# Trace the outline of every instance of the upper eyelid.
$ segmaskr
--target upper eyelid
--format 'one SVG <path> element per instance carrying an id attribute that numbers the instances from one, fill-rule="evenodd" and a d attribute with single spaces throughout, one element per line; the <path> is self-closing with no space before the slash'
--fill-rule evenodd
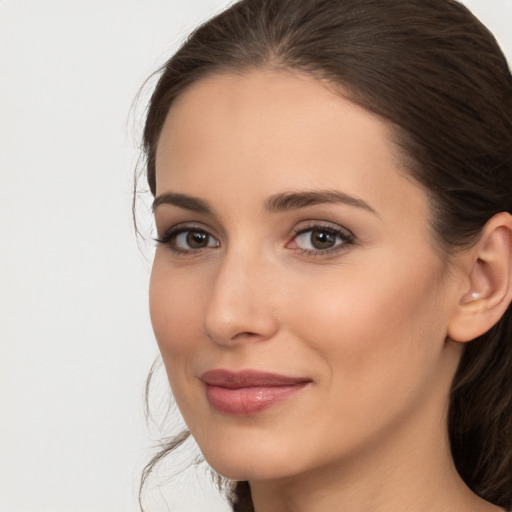
<path id="1" fill-rule="evenodd" d="M 185 232 L 190 231 L 196 231 L 203 232 L 214 239 L 220 243 L 219 237 L 212 232 L 212 230 L 205 226 L 201 223 L 195 223 L 183 222 L 171 226 L 170 228 L 161 230 L 157 230 L 157 237 L 153 238 L 154 241 L 160 244 L 165 244 L 170 243 L 171 239 Z"/>
<path id="2" fill-rule="evenodd" d="M 157 224 L 157 231 L 163 235 L 167 234 L 171 232 L 193 230 L 204 231 L 212 236 L 216 237 L 214 229 L 207 225 L 201 222 L 197 221 L 186 221 L 182 222 L 179 222 L 163 229 L 159 229 Z"/>
<path id="3" fill-rule="evenodd" d="M 154 213 L 154 220 L 158 233 L 164 234 L 182 226 L 189 227 L 192 229 L 199 229 L 204 231 L 216 238 L 226 238 L 227 233 L 220 221 L 208 214 L 194 213 L 190 216 L 190 212 L 179 212 L 175 215 L 163 208 Z"/>
<path id="4" fill-rule="evenodd" d="M 354 233 L 348 228 L 335 222 L 323 220 L 313 220 L 311 221 L 305 221 L 305 224 L 294 227 L 293 232 L 296 235 L 317 228 L 341 232 L 346 233 L 352 237 L 355 237 Z"/>

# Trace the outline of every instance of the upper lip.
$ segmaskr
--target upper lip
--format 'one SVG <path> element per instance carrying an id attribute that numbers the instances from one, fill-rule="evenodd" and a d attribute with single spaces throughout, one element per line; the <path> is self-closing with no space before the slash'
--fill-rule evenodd
<path id="1" fill-rule="evenodd" d="M 287 386 L 300 384 L 304 384 L 311 381 L 311 379 L 300 377 L 291 377 L 283 375 L 255 370 L 233 371 L 222 369 L 215 369 L 203 373 L 200 378 L 205 384 L 232 389 L 236 389 L 252 387 L 268 387 Z"/>

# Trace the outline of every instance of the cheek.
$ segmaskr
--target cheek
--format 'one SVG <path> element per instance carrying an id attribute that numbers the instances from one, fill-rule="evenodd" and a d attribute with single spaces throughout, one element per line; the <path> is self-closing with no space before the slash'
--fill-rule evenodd
<path id="1" fill-rule="evenodd" d="M 189 359 L 201 337 L 203 320 L 200 289 L 204 289 L 204 282 L 198 272 L 177 271 L 168 267 L 165 260 L 165 255 L 157 252 L 151 274 L 149 296 L 150 315 L 155 336 L 169 376 L 180 375 L 187 371 Z"/>
<path id="2" fill-rule="evenodd" d="M 418 381 L 418 373 L 433 370 L 436 358 L 440 356 L 445 338 L 445 323 L 441 291 L 441 267 L 432 263 L 435 259 L 423 263 L 420 258 L 404 267 L 403 262 L 389 258 L 374 258 L 387 263 L 376 265 L 366 265 L 334 269 L 330 274 L 310 282 L 306 289 L 292 295 L 297 298 L 287 308 L 294 313 L 288 322 L 295 335 L 305 340 L 327 366 L 331 381 L 340 382 L 357 395 L 365 388 L 378 388 L 385 382 L 410 379 Z"/>
<path id="3" fill-rule="evenodd" d="M 438 295 L 433 272 L 427 273 L 424 268 L 404 273 L 388 264 L 374 270 L 367 265 L 361 274 L 354 268 L 334 276 L 327 282 L 318 281 L 314 286 L 309 286 L 289 308 L 295 312 L 289 322 L 295 338 L 300 338 L 309 350 L 308 359 L 318 381 L 318 398 L 314 410 L 308 412 L 312 433 L 323 431 L 326 439 L 331 439 L 331 445 L 326 447 L 326 451 L 368 445 L 382 429 L 390 431 L 406 418 L 411 418 L 422 406 L 443 396 L 449 386 L 442 363 L 444 339 L 443 330 L 443 313 L 434 306 Z M 332 425 L 336 426 L 334 438 Z"/>

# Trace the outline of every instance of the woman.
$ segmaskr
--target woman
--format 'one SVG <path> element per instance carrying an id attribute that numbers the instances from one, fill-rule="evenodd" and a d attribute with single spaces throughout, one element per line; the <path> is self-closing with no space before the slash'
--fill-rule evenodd
<path id="1" fill-rule="evenodd" d="M 149 106 L 144 135 L 148 182 L 153 195 L 158 244 L 151 277 L 150 302 L 152 321 L 173 394 L 190 431 L 211 468 L 230 481 L 230 498 L 234 511 L 490 511 L 505 510 L 512 504 L 512 334 L 511 330 L 512 150 L 512 76 L 493 36 L 459 2 L 447 0 L 242 0 L 196 30 L 164 67 Z M 145 471 L 185 439 L 185 434 L 166 446 Z"/>

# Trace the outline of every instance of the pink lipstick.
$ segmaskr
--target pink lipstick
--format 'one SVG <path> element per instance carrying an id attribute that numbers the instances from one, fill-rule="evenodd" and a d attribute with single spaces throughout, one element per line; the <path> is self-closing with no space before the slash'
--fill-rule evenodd
<path id="1" fill-rule="evenodd" d="M 251 370 L 236 372 L 220 369 L 207 371 L 199 378 L 205 383 L 207 400 L 212 407 L 219 412 L 226 414 L 242 416 L 255 414 L 271 407 L 276 404 L 292 397 L 310 383 L 311 379 L 289 377 L 281 375 Z"/>

